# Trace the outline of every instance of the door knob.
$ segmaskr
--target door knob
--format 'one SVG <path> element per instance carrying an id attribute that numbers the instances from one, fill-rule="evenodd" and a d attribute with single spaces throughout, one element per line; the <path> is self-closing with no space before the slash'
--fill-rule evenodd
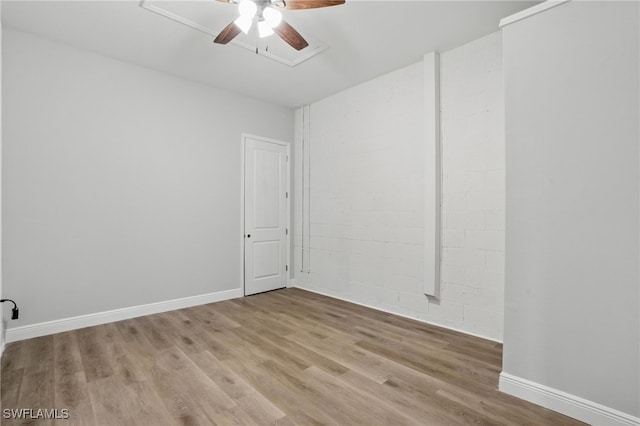
<path id="1" fill-rule="evenodd" d="M 251 235 L 249 234 L 247 234 L 247 238 L 251 238 Z"/>

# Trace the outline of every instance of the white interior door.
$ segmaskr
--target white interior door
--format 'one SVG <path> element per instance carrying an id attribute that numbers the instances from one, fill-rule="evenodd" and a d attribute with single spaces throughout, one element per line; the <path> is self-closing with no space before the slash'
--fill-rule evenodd
<path id="1" fill-rule="evenodd" d="M 245 296 L 253 294 L 286 287 L 288 268 L 287 264 L 288 218 L 287 206 L 288 192 L 288 146 L 252 137 L 245 137 L 245 177 L 244 262 Z"/>

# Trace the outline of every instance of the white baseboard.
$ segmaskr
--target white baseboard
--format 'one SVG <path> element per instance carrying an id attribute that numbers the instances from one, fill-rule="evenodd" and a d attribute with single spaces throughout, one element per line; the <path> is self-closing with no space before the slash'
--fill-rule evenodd
<path id="1" fill-rule="evenodd" d="M 391 314 L 423 323 L 465 334 L 487 340 L 493 341 L 499 343 L 503 342 L 494 338 L 474 333 L 464 330 L 430 321 L 427 321 L 423 319 L 409 316 L 401 313 L 391 311 L 383 308 L 370 305 L 335 295 L 299 285 L 296 284 L 295 280 L 291 280 L 291 284 L 290 286 L 314 293 L 340 300 L 379 311 Z"/>
<path id="2" fill-rule="evenodd" d="M 568 393 L 503 372 L 501 372 L 499 382 L 499 390 L 508 394 L 558 412 L 593 425 L 605 425 L 609 426 L 618 425 L 636 426 L 640 425 L 640 418 L 636 417 Z"/>
<path id="3" fill-rule="evenodd" d="M 6 343 L 68 331 L 147 315 L 231 299 L 243 297 L 243 289 L 230 290 L 171 300 L 136 306 L 62 319 L 7 329 L 6 334 Z"/>

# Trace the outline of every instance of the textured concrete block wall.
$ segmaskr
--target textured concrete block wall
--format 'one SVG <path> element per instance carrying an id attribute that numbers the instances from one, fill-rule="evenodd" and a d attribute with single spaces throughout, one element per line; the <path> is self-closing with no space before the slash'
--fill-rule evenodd
<path id="1" fill-rule="evenodd" d="M 505 172 L 504 111 L 501 36 L 495 33 L 443 54 L 441 58 L 441 111 L 443 170 L 442 243 L 442 304 L 450 305 L 455 315 L 439 319 L 463 330 L 498 339 L 502 338 L 503 324 L 504 274 Z"/>
<path id="2" fill-rule="evenodd" d="M 414 64 L 312 104 L 310 108 L 310 131 L 303 151 L 301 137 L 297 137 L 295 167 L 295 279 L 296 285 L 422 320 L 501 340 L 502 334 L 504 267 L 504 165 L 503 102 L 500 35 L 496 33 L 469 44 L 441 54 L 441 87 L 443 174 L 441 300 L 429 300 L 422 294 L 424 245 L 424 141 L 422 124 L 424 120 L 423 63 Z M 305 271 L 301 272 L 302 250 L 302 226 L 306 222 L 304 244 L 311 248 L 305 255 Z M 309 157 L 303 169 L 302 151 Z"/>

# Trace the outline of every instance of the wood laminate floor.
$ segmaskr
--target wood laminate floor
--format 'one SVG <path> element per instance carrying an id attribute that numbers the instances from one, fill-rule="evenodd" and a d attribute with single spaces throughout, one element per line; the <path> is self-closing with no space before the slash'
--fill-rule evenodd
<path id="1" fill-rule="evenodd" d="M 24 408 L 69 410 L 69 420 L 0 420 L 4 424 L 109 425 L 143 424 L 148 425 L 276 424 L 405 425 L 501 424 L 506 425 L 581 424 L 572 419 L 496 391 L 503 353 L 499 344 L 296 289 L 286 289 L 243 298 L 164 313 L 8 344 L 2 359 L 1 382 L 1 408 Z"/>

